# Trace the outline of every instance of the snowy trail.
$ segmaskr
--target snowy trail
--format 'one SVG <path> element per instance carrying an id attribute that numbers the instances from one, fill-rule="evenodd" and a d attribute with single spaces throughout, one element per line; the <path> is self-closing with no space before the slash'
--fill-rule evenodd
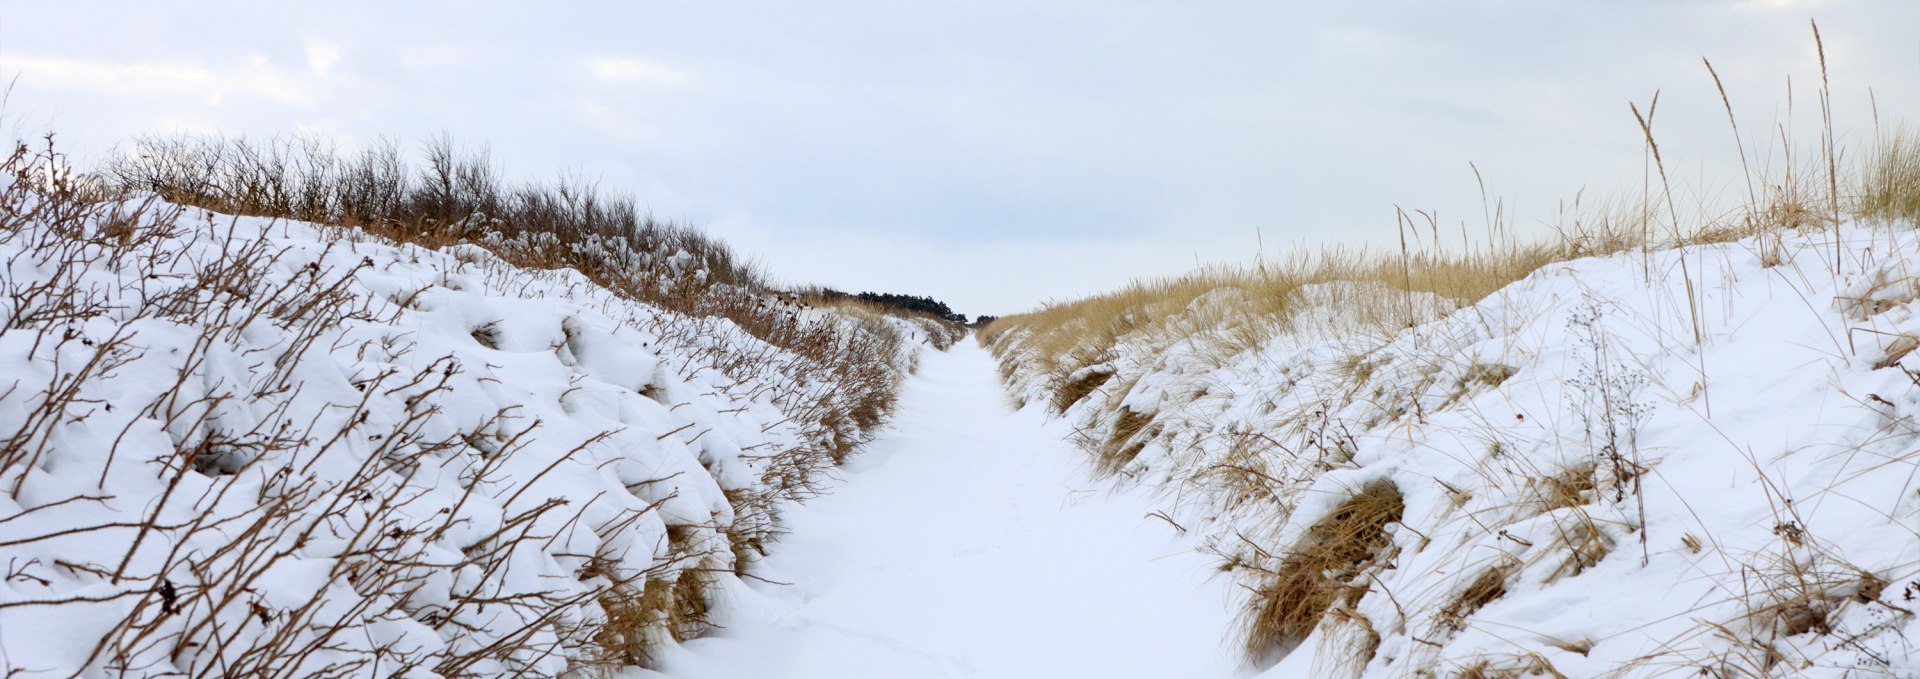
<path id="1" fill-rule="evenodd" d="M 1236 657 L 1229 645 L 1228 579 L 1213 576 L 1213 562 L 1159 519 L 1143 517 L 1152 507 L 1138 494 L 1110 492 L 1088 476 L 1085 453 L 1071 447 L 1036 408 L 1010 413 L 988 352 L 965 340 L 949 353 L 926 352 L 920 373 L 907 385 L 893 429 L 849 464 L 846 484 L 792 512 L 789 534 L 769 559 L 770 577 L 793 583 L 724 593 L 726 629 L 670 652 L 662 669 L 672 679 L 986 677 L 1206 678 L 1236 676 Z"/>

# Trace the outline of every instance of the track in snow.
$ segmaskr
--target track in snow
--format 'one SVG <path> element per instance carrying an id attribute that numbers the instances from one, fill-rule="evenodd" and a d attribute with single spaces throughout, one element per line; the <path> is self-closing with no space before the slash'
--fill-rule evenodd
<path id="1" fill-rule="evenodd" d="M 1137 493 L 1111 493 L 1088 475 L 1087 455 L 1064 442 L 1057 423 L 1049 424 L 1037 408 L 1010 413 L 988 353 L 966 340 L 947 353 L 929 351 L 904 392 L 893 428 L 847 464 L 847 480 L 830 494 L 791 511 L 788 535 L 777 544 L 764 575 L 793 585 L 764 585 L 723 594 L 723 630 L 670 652 L 662 669 L 672 679 L 810 679 L 980 677 L 1199 678 L 1236 676 L 1236 655 L 1227 643 L 1230 619 L 1226 578 L 1214 577 L 1214 564 L 1164 522 L 1144 516 L 1152 506 Z"/>

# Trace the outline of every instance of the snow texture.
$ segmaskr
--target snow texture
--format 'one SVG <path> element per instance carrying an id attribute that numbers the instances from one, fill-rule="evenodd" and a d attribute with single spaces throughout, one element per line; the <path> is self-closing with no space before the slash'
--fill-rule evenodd
<path id="1" fill-rule="evenodd" d="M 820 455 L 860 432 L 808 418 L 836 395 L 832 375 L 720 319 L 682 316 L 622 299 L 573 271 L 516 270 L 474 245 L 437 251 L 376 241 L 351 230 L 212 214 L 148 200 L 104 205 L 50 198 L 9 178 L 0 222 L 0 564 L 0 668 L 10 677 L 306 676 L 550 676 L 598 664 L 622 665 L 702 630 L 697 615 L 713 591 L 737 587 L 791 489 L 768 487 L 768 468 L 796 455 Z M 902 344 L 899 354 L 873 356 L 905 373 L 917 346 Z M 833 312 L 794 310 L 820 324 L 856 324 Z"/>
<path id="2" fill-rule="evenodd" d="M 1205 330 L 1184 336 L 1135 331 L 1080 368 L 1112 375 L 1064 416 L 1090 449 L 1119 435 L 1141 444 L 1119 475 L 1156 491 L 1173 517 L 1214 537 L 1214 547 L 1252 588 L 1344 500 L 1371 482 L 1388 481 L 1404 496 L 1404 514 L 1389 530 L 1391 544 L 1355 582 L 1366 595 L 1330 615 L 1266 676 L 1913 676 L 1920 675 L 1914 597 L 1920 593 L 1920 453 L 1920 372 L 1915 371 L 1920 238 L 1909 226 L 1856 224 L 1833 230 L 1554 263 L 1482 301 L 1403 330 L 1369 332 L 1341 322 L 1339 310 L 1308 305 L 1294 329 L 1251 351 L 1220 357 Z M 995 347 L 1020 396 L 1041 403 L 1071 374 L 1040 374 L 1020 329 L 999 337 Z"/>
<path id="3" fill-rule="evenodd" d="M 811 679 L 991 677 L 996 679 L 1234 677 L 1236 657 L 1224 644 L 1229 629 L 1228 582 L 1174 525 L 1149 515 L 1151 498 L 1144 493 L 1109 493 L 1110 484 L 1089 478 L 1090 466 L 1036 407 L 1010 412 L 986 351 L 970 343 L 943 354 L 930 354 L 903 394 L 894 426 L 849 465 L 847 484 L 793 511 L 792 533 L 775 546 L 767 575 L 786 584 L 752 581 L 723 597 L 722 631 L 671 652 L 661 670 L 672 679 Z"/>

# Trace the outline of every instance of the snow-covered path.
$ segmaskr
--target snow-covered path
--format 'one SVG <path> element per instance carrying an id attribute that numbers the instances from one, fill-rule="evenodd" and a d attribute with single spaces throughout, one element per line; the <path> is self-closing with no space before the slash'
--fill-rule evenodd
<path id="1" fill-rule="evenodd" d="M 1200 678 L 1235 676 L 1236 657 L 1229 645 L 1228 582 L 1167 523 L 1144 516 L 1151 506 L 1138 494 L 1109 492 L 1087 475 L 1086 454 L 1071 447 L 1036 408 L 1010 413 L 988 352 L 965 340 L 948 353 L 926 352 L 920 372 L 907 386 L 893 429 L 849 463 L 846 484 L 792 512 L 790 530 L 768 562 L 773 578 L 794 583 L 726 593 L 725 629 L 670 653 L 662 670 L 672 679 L 1017 677 Z"/>

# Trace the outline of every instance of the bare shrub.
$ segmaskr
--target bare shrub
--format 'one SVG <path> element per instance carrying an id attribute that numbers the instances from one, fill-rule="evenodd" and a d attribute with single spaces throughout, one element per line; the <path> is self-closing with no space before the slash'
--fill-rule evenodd
<path id="1" fill-rule="evenodd" d="M 689 234 L 655 231 L 571 187 L 519 195 L 501 189 L 483 159 L 462 166 L 437 155 L 432 177 L 410 179 L 390 149 L 339 161 L 316 145 L 285 149 L 178 141 L 137 159 L 153 196 L 123 196 L 65 172 L 56 153 L 17 146 L 0 163 L 0 243 L 9 257 L 0 271 L 0 345 L 34 369 L 0 383 L 0 477 L 14 584 L 3 606 L 87 620 L 98 635 L 71 673 L 292 677 L 388 675 L 547 676 L 650 661 L 659 646 L 706 632 L 716 577 L 742 571 L 777 530 L 777 503 L 815 493 L 822 473 L 883 423 L 899 384 L 904 346 L 898 332 L 781 304 L 739 269 Z M 771 403 L 787 420 L 763 423 L 769 441 L 740 453 L 762 476 L 729 494 L 731 525 L 675 527 L 671 554 L 652 565 L 616 550 L 570 554 L 573 541 L 604 546 L 661 507 L 640 497 L 652 480 L 587 498 L 547 497 L 540 479 L 600 450 L 617 431 L 556 434 L 509 406 L 482 417 L 447 417 L 447 394 L 491 379 L 457 353 L 425 356 L 396 320 L 456 279 L 369 295 L 375 259 L 359 253 L 381 234 L 423 245 L 479 244 L 449 253 L 484 285 L 567 278 L 508 267 L 536 262 L 569 265 L 605 286 L 589 298 L 614 306 L 622 297 L 664 309 L 610 320 L 643 329 L 679 374 L 707 374 L 714 402 Z M 162 195 L 218 209 L 368 227 L 318 230 L 314 239 L 290 244 L 279 225 L 217 217 L 162 202 Z M 532 225 L 507 236 L 477 227 L 482 210 L 519 213 Z M 630 395 L 680 407 L 643 375 Z M 488 324 L 471 330 L 474 342 L 499 347 L 513 339 Z M 579 329 L 564 326 L 554 352 L 567 360 Z M 690 444 L 707 431 L 666 432 Z M 309 395 L 330 387 L 348 397 Z M 157 364 L 136 380 L 121 375 Z"/>

